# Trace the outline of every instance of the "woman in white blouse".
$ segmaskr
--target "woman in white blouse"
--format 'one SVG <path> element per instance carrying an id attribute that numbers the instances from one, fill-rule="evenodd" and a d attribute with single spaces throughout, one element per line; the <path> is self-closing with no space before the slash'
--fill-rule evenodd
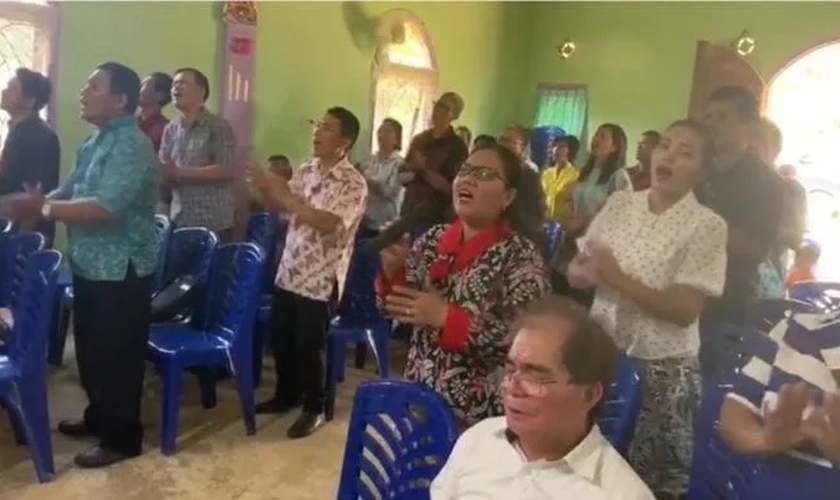
<path id="1" fill-rule="evenodd" d="M 699 347 L 698 320 L 706 298 L 722 294 L 725 277 L 727 225 L 720 217 L 696 200 L 693 190 L 706 179 L 713 155 L 713 141 L 703 125 L 690 120 L 681 120 L 668 127 L 652 155 L 652 184 L 649 190 L 636 192 L 622 191 L 613 194 L 579 243 L 582 251 L 570 264 L 569 277 L 572 285 L 581 288 L 595 287 L 597 293 L 590 314 L 602 323 L 628 355 L 638 360 L 643 370 L 644 391 L 642 408 L 629 454 L 630 463 L 660 499 L 678 498 L 686 493 L 693 448 L 693 415 L 700 397 L 701 387 L 697 356 Z"/>

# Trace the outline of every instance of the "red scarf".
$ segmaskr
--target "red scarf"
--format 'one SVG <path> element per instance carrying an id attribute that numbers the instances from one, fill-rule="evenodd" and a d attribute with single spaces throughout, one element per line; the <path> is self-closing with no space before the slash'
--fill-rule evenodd
<path id="1" fill-rule="evenodd" d="M 469 267 L 473 262 L 490 248 L 510 233 L 510 226 L 506 221 L 487 228 L 465 241 L 463 237 L 463 223 L 459 220 L 449 225 L 439 237 L 437 245 L 438 256 L 429 268 L 429 277 L 432 283 L 440 283 L 453 272 L 458 273 Z"/>

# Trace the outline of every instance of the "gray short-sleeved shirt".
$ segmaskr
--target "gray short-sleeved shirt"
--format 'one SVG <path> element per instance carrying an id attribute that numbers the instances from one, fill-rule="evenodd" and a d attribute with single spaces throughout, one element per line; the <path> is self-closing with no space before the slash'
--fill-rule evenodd
<path id="1" fill-rule="evenodd" d="M 226 119 L 203 109 L 192 124 L 187 125 L 181 117 L 171 121 L 164 130 L 159 155 L 161 163 L 174 163 L 180 167 L 202 167 L 218 164 L 230 169 L 234 169 L 236 141 L 232 128 Z M 171 217 L 177 226 L 200 226 L 218 232 L 232 227 L 234 223 L 234 209 L 233 182 L 230 180 L 217 183 L 183 184 L 174 187 L 171 211 Z"/>

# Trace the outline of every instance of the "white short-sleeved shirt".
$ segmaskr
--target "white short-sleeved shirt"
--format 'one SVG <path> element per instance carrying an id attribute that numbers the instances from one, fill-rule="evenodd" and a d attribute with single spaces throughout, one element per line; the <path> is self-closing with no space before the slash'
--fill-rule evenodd
<path id="1" fill-rule="evenodd" d="M 459 439 L 445 466 L 431 486 L 431 500 L 653 500 L 654 496 L 647 486 L 603 436 L 596 425 L 583 440 L 562 459 L 555 461 L 527 461 L 518 446 L 508 438 L 506 417 L 497 417 L 484 420 L 466 431 Z"/>
<path id="2" fill-rule="evenodd" d="M 586 236 L 611 248 L 622 271 L 650 288 L 662 290 L 674 285 L 685 285 L 697 289 L 707 296 L 718 296 L 722 293 L 725 280 L 727 227 L 725 221 L 708 208 L 700 204 L 691 192 L 661 214 L 654 214 L 649 210 L 648 190 L 636 192 L 621 191 L 614 193 L 589 227 Z M 618 346 L 631 356 L 646 359 L 693 356 L 697 354 L 699 347 L 699 335 L 697 321 L 685 328 L 657 318 L 643 310 L 633 300 L 605 287 L 598 287 L 590 314 L 612 334 Z"/>

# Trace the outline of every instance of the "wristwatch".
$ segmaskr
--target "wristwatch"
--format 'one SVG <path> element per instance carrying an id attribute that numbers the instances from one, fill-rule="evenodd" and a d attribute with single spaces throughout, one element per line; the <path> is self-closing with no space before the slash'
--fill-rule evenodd
<path id="1" fill-rule="evenodd" d="M 43 203 L 41 211 L 41 215 L 46 219 L 50 219 L 51 216 L 52 206 L 50 203 Z"/>

